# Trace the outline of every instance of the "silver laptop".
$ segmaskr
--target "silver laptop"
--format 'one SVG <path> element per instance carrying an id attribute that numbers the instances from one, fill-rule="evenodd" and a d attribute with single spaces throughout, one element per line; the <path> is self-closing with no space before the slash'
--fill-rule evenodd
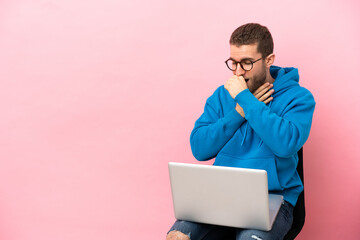
<path id="1" fill-rule="evenodd" d="M 177 163 L 169 162 L 169 169 L 170 179 L 173 201 L 174 211 L 176 219 L 211 224 L 227 226 L 239 228 L 256 229 L 270 231 L 277 215 L 283 201 L 283 196 L 268 193 L 267 171 L 261 170 L 203 165 L 195 164 Z"/>

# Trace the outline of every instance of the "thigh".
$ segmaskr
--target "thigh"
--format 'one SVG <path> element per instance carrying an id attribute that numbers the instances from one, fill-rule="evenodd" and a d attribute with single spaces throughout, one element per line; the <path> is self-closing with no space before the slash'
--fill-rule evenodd
<path id="1" fill-rule="evenodd" d="M 290 229 L 293 221 L 293 209 L 292 205 L 286 202 L 281 206 L 281 207 L 273 225 L 272 229 L 269 231 L 265 231 L 246 229 L 241 229 L 237 230 L 236 237 L 237 240 L 249 239 L 254 240 L 282 240 L 286 234 Z"/>
<path id="2" fill-rule="evenodd" d="M 177 220 L 172 227 L 169 232 L 172 231 L 179 231 L 187 235 L 188 235 L 191 240 L 217 240 L 224 239 L 235 240 L 235 236 L 236 230 L 233 228 L 207 224 L 198 223 L 186 221 Z"/>

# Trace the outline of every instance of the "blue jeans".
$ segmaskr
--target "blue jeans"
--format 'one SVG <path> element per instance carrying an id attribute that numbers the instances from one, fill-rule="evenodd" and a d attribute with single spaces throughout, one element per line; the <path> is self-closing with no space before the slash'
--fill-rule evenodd
<path id="1" fill-rule="evenodd" d="M 285 200 L 281 207 L 273 225 L 272 229 L 269 231 L 265 231 L 249 229 L 240 229 L 236 228 L 213 225 L 192 222 L 186 221 L 177 220 L 172 227 L 169 232 L 174 230 L 179 231 L 189 236 L 190 240 L 218 240 L 222 239 L 241 240 L 247 239 L 254 240 L 282 240 L 286 234 L 290 230 L 293 220 L 293 206 Z"/>

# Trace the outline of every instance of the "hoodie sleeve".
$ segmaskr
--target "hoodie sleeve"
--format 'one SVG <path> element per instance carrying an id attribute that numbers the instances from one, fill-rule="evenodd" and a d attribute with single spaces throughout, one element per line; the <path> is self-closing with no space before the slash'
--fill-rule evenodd
<path id="1" fill-rule="evenodd" d="M 195 123 L 194 129 L 192 130 L 190 138 L 191 149 L 194 156 L 197 160 L 202 161 L 208 160 L 214 158 L 222 148 L 232 137 L 240 126 L 245 120 L 234 108 L 224 116 L 221 116 L 222 114 L 220 110 L 221 107 L 219 102 L 213 94 L 207 101 L 203 113 L 200 117 Z"/>
<path id="2" fill-rule="evenodd" d="M 300 87 L 300 90 L 293 93 L 291 100 L 287 103 L 287 106 L 284 111 L 280 116 L 271 111 L 271 109 L 263 103 L 257 100 L 248 89 L 241 92 L 237 95 L 235 99 L 243 109 L 245 114 L 245 118 L 256 133 L 268 147 L 272 150 L 274 154 L 280 157 L 288 157 L 296 153 L 301 148 L 308 138 L 310 131 L 315 104 L 312 94 L 307 90 Z"/>

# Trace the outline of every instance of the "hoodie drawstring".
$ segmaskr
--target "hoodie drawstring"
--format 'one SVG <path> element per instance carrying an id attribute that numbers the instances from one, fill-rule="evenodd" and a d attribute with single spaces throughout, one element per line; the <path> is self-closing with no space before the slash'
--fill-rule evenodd
<path id="1" fill-rule="evenodd" d="M 259 148 L 260 148 L 263 142 L 260 138 L 260 141 L 258 147 Z M 272 102 L 271 100 L 268 105 L 269 108 L 271 108 Z M 272 95 L 271 96 L 272 98 Z"/>

